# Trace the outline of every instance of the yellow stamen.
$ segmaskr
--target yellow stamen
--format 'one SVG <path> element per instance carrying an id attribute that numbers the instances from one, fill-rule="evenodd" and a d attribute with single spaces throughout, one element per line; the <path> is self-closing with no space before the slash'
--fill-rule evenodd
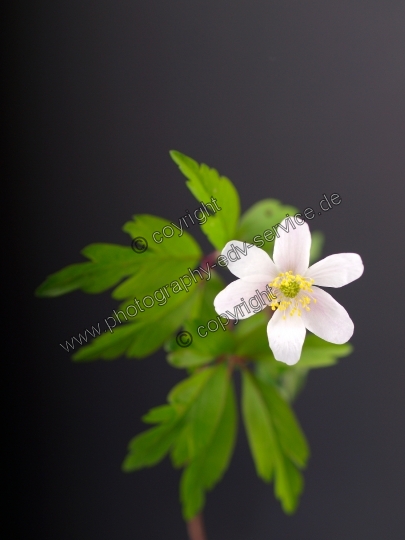
<path id="1" fill-rule="evenodd" d="M 288 309 L 290 317 L 296 315 L 301 316 L 301 310 L 310 311 L 309 305 L 312 301 L 316 304 L 316 300 L 310 293 L 314 292 L 311 287 L 314 283 L 314 279 L 305 278 L 298 274 L 294 275 L 292 270 L 284 273 L 280 273 L 269 285 L 276 292 L 277 300 L 272 300 L 270 306 L 273 311 L 279 309 L 287 313 Z M 284 314 L 283 318 L 286 318 Z"/>

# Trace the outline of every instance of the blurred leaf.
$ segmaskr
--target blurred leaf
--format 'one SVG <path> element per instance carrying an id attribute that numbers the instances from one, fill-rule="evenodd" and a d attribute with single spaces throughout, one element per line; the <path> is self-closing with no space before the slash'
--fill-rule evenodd
<path id="1" fill-rule="evenodd" d="M 187 179 L 186 184 L 199 203 L 212 204 L 216 212 L 215 214 L 208 217 L 206 222 L 200 226 L 203 231 L 216 249 L 221 250 L 228 241 L 235 239 L 235 233 L 240 211 L 240 205 L 238 193 L 231 181 L 227 178 L 219 175 L 217 171 L 204 164 L 199 165 L 197 162 L 181 153 L 173 150 L 169 153 L 179 167 L 181 171 Z M 212 201 L 212 197 L 216 201 L 217 207 Z M 216 210 L 219 206 L 220 210 Z"/>
<path id="2" fill-rule="evenodd" d="M 237 420 L 236 403 L 232 384 L 229 384 L 227 388 L 225 404 L 209 445 L 186 468 L 182 476 L 180 486 L 180 496 L 183 508 L 183 515 L 185 520 L 190 520 L 203 509 L 205 502 L 205 492 L 211 490 L 221 479 L 229 464 L 232 454 L 235 442 L 237 425 Z"/>
<path id="3" fill-rule="evenodd" d="M 258 475 L 268 483 L 274 476 L 274 483 L 275 495 L 280 501 L 286 513 L 291 513 L 295 511 L 303 486 L 303 480 L 301 474 L 296 467 L 305 467 L 309 453 L 307 443 L 300 427 L 288 405 L 271 385 L 266 385 L 252 374 L 245 370 L 243 376 L 242 411 L 249 443 Z"/>
<path id="4" fill-rule="evenodd" d="M 259 242 L 256 244 L 272 256 L 274 244 L 274 240 L 270 242 L 266 241 L 263 237 L 263 232 L 278 224 L 286 218 L 286 214 L 292 217 L 293 222 L 296 227 L 293 217 L 298 211 L 294 206 L 284 205 L 279 201 L 274 199 L 265 199 L 255 204 L 242 215 L 236 234 L 236 239 L 247 242 L 252 243 L 254 238 L 259 235 L 264 245 L 259 246 Z"/>
<path id="5" fill-rule="evenodd" d="M 318 231 L 313 231 L 311 234 L 311 239 L 312 239 L 311 243 L 310 256 L 310 266 L 320 258 L 324 243 L 324 235 L 322 232 Z"/>
<path id="6" fill-rule="evenodd" d="M 276 498 L 280 500 L 284 512 L 288 514 L 293 514 L 297 509 L 299 502 L 299 498 L 302 493 L 304 485 L 303 477 L 301 473 L 285 455 L 281 454 L 277 454 L 277 463 L 274 489 Z"/>
<path id="7" fill-rule="evenodd" d="M 276 381 L 277 386 L 283 397 L 290 403 L 294 401 L 305 386 L 308 377 L 309 369 L 292 366 L 294 368 L 280 371 Z M 262 381 L 264 379 L 258 371 L 257 374 Z"/>
<path id="8" fill-rule="evenodd" d="M 238 322 L 234 331 L 236 343 L 235 350 L 235 354 L 242 357 L 246 357 L 252 359 L 256 359 L 263 356 L 268 357 L 273 356 L 269 344 L 267 334 L 267 327 L 269 320 L 267 311 L 262 311 L 249 318 Z"/>
<path id="9" fill-rule="evenodd" d="M 335 364 L 339 358 L 348 356 L 353 350 L 352 344 L 348 343 L 339 345 L 330 343 L 308 332 L 307 333 L 301 357 L 297 365 L 301 368 L 316 368 L 330 366 Z"/>
<path id="10" fill-rule="evenodd" d="M 163 459 L 168 452 L 179 432 L 181 428 L 181 424 L 176 421 L 172 421 L 152 428 L 149 430 L 140 434 L 131 441 L 128 448 L 128 453 L 122 465 L 122 470 L 126 472 L 131 472 L 142 468 L 154 466 Z"/>
<path id="11" fill-rule="evenodd" d="M 175 419 L 176 415 L 175 411 L 171 405 L 164 404 L 166 405 L 156 406 L 152 409 L 142 417 L 143 422 L 153 424 L 166 423 L 171 421 Z"/>
<path id="12" fill-rule="evenodd" d="M 271 229 L 278 224 L 289 215 L 296 228 L 300 226 L 294 222 L 294 215 L 299 212 L 297 208 L 289 205 L 283 205 L 280 201 L 273 199 L 265 199 L 255 204 L 242 215 L 236 234 L 237 240 L 253 243 L 253 239 L 257 236 L 255 244 L 272 256 L 273 253 L 275 234 L 270 242 L 263 237 L 264 232 Z M 315 262 L 320 257 L 324 241 L 324 235 L 319 231 L 311 232 L 312 239 L 310 255 L 310 263 Z"/>

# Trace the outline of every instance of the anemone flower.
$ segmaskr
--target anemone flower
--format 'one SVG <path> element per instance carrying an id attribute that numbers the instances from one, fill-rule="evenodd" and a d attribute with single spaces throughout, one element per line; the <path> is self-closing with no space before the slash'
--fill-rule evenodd
<path id="1" fill-rule="evenodd" d="M 270 347 L 276 359 L 290 365 L 296 364 L 299 360 L 307 329 L 324 340 L 336 344 L 343 344 L 351 338 L 354 330 L 354 325 L 346 310 L 326 292 L 317 286 L 340 287 L 353 281 L 362 275 L 364 268 L 360 255 L 353 253 L 342 253 L 329 256 L 309 267 L 311 236 L 308 225 L 304 222 L 290 230 L 286 219 L 278 227 L 274 246 L 273 259 L 263 250 L 253 245 L 237 241 L 228 242 L 222 251 L 222 255 L 227 259 L 229 269 L 238 279 L 230 284 L 215 297 L 214 306 L 217 313 L 226 318 L 239 320 L 249 317 L 269 306 L 274 313 L 268 322 L 267 333 Z"/>

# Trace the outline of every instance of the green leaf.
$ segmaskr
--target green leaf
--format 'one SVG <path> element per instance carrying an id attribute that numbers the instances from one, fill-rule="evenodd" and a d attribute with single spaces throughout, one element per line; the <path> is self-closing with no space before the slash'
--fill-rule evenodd
<path id="1" fill-rule="evenodd" d="M 51 275 L 36 290 L 36 295 L 40 297 L 52 297 L 59 296 L 80 289 L 88 293 L 99 293 L 112 287 L 123 278 L 137 271 L 140 267 L 141 260 L 134 253 L 130 247 L 98 243 L 100 244 L 92 244 L 84 248 L 81 252 L 85 257 L 89 258 L 92 262 L 79 263 L 70 265 Z"/>
<path id="2" fill-rule="evenodd" d="M 139 435 L 132 440 L 129 445 L 129 452 L 122 465 L 122 470 L 126 472 L 131 472 L 142 468 L 154 466 L 163 459 L 168 452 L 179 432 L 181 428 L 181 423 L 171 422 L 153 428 Z"/>
<path id="3" fill-rule="evenodd" d="M 184 412 L 187 407 L 194 401 L 212 376 L 215 368 L 209 367 L 198 372 L 177 384 L 170 392 L 168 396 L 168 402 L 174 406 L 176 410 Z"/>
<path id="4" fill-rule="evenodd" d="M 294 366 L 293 369 L 288 369 L 279 371 L 279 375 L 276 380 L 273 376 L 271 380 L 272 384 L 275 381 L 280 392 L 287 402 L 292 403 L 303 389 L 306 383 L 309 371 L 309 369 Z M 258 369 L 257 374 L 260 379 L 264 380 Z M 268 378 L 267 382 L 269 382 Z"/>
<path id="5" fill-rule="evenodd" d="M 181 435 L 183 430 L 194 423 L 196 425 L 191 428 L 193 440 L 193 451 L 201 448 L 209 442 L 218 420 L 215 419 L 221 414 L 226 394 L 226 385 L 229 380 L 224 366 L 216 366 L 201 371 L 182 381 L 174 387 L 168 396 L 168 404 L 152 409 L 143 419 L 148 423 L 156 423 L 160 424 L 138 435 L 129 442 L 128 453 L 122 465 L 124 471 L 128 472 L 143 468 L 152 466 L 160 462 L 171 449 Z M 213 425 L 208 426 L 206 419 L 201 419 L 201 407 L 206 403 L 208 412 L 211 416 Z M 207 404 L 207 397 L 211 389 L 218 402 Z M 220 388 L 221 386 L 225 386 L 222 398 Z M 219 411 L 213 409 L 215 404 Z M 198 440 L 194 440 L 196 436 L 201 438 Z"/>
<path id="6" fill-rule="evenodd" d="M 289 205 L 283 205 L 280 201 L 273 199 L 265 199 L 255 204 L 242 215 L 236 234 L 237 240 L 253 243 L 265 250 L 268 254 L 272 256 L 276 236 L 273 228 L 289 215 L 295 227 L 299 227 L 294 220 L 294 215 L 299 212 L 297 208 Z M 312 239 L 310 255 L 310 264 L 314 262 L 320 257 L 324 241 L 324 235 L 319 231 L 315 231 L 311 233 Z M 268 241 L 263 235 L 263 233 L 273 229 L 273 234 L 267 233 Z M 290 227 L 292 227 L 290 220 Z"/>
<path id="7" fill-rule="evenodd" d="M 235 353 L 236 355 L 253 359 L 261 358 L 263 356 L 268 357 L 272 357 L 272 353 L 269 344 L 267 334 L 267 325 L 269 320 L 267 311 L 262 311 L 247 319 L 238 322 L 234 331 L 236 343 L 235 348 Z"/>
<path id="8" fill-rule="evenodd" d="M 319 231 L 314 231 L 311 233 L 311 237 L 310 260 L 310 266 L 319 259 L 321 255 L 324 243 L 324 234 Z"/>
<path id="9" fill-rule="evenodd" d="M 243 381 L 242 406 L 242 410 L 244 422 L 249 443 L 258 476 L 268 483 L 271 480 L 273 475 L 275 463 L 275 436 L 270 415 L 265 402 L 251 374 L 247 371 L 243 371 L 242 379 Z"/>
<path id="10" fill-rule="evenodd" d="M 305 467 L 309 456 L 309 449 L 307 441 L 303 432 L 292 410 L 287 402 L 280 395 L 275 386 L 264 383 L 258 379 L 255 380 L 271 415 L 274 428 L 276 431 L 280 445 L 284 454 L 290 458 L 298 467 Z"/>
<path id="11" fill-rule="evenodd" d="M 45 297 L 58 296 L 79 289 L 87 293 L 100 293 L 116 285 L 124 278 L 128 278 L 113 291 L 113 297 L 119 299 L 125 299 L 136 293 L 142 297 L 149 295 L 176 280 L 183 276 L 186 283 L 191 281 L 195 282 L 200 278 L 192 279 L 191 272 L 201 257 L 202 253 L 197 243 L 186 231 L 179 231 L 171 238 L 165 238 L 159 245 L 153 238 L 154 233 L 160 231 L 167 226 L 171 226 L 170 221 L 143 213 L 143 215 L 134 216 L 134 220 L 126 223 L 123 228 L 132 238 L 143 237 L 149 245 L 144 253 L 136 253 L 129 247 L 110 244 L 92 244 L 84 248 L 81 253 L 91 261 L 71 265 L 51 275 L 36 290 L 37 296 Z"/>
<path id="12" fill-rule="evenodd" d="M 173 150 L 169 153 L 179 167 L 181 171 L 187 179 L 187 186 L 200 204 L 211 204 L 214 210 L 215 214 L 208 217 L 206 222 L 200 225 L 203 231 L 216 249 L 221 250 L 228 241 L 235 239 L 235 233 L 240 211 L 240 205 L 238 193 L 234 186 L 228 178 L 219 175 L 217 171 L 204 164 L 199 165 L 197 162 L 181 153 Z"/>
<path id="13" fill-rule="evenodd" d="M 153 424 L 166 423 L 171 421 L 175 419 L 176 415 L 175 411 L 171 405 L 164 404 L 166 405 L 156 406 L 152 409 L 142 417 L 143 422 Z"/>
<path id="14" fill-rule="evenodd" d="M 148 244 L 148 249 L 143 253 L 134 253 L 133 255 L 142 262 L 137 273 L 118 286 L 113 292 L 112 297 L 121 300 L 129 298 L 135 295 L 142 298 L 147 295 L 152 295 L 156 291 L 162 291 L 158 294 L 164 302 L 165 293 L 162 289 L 165 285 L 168 293 L 174 295 L 179 286 L 183 288 L 201 281 L 200 277 L 192 272 L 202 256 L 200 248 L 191 235 L 184 231 L 170 238 L 165 238 L 158 245 L 153 238 L 154 233 L 160 231 L 167 226 L 174 228 L 169 221 L 159 217 L 144 214 L 134 216 L 133 221 L 126 222 L 123 228 L 133 239 L 139 237 L 145 238 Z M 155 236 L 158 240 L 162 239 Z"/>
<path id="15" fill-rule="evenodd" d="M 288 514 L 293 514 L 296 510 L 298 506 L 300 496 L 303 490 L 304 482 L 302 474 L 286 456 L 282 454 L 277 454 L 277 471 L 275 481 L 275 497 L 280 500 L 284 512 Z"/>
<path id="16" fill-rule="evenodd" d="M 327 342 L 308 332 L 303 347 L 300 359 L 296 365 L 292 366 L 276 361 L 268 344 L 266 328 L 267 323 L 264 318 L 249 332 L 242 336 L 241 331 L 248 321 L 257 317 L 255 316 L 243 322 L 234 334 L 237 340 L 236 354 L 251 350 L 252 356 L 256 361 L 255 371 L 260 380 L 276 384 L 285 399 L 290 402 L 294 401 L 304 386 L 310 369 L 328 367 L 336 364 L 338 359 L 351 353 L 352 347 L 349 343 L 338 345 Z"/>
<path id="17" fill-rule="evenodd" d="M 293 217 L 298 211 L 294 206 L 284 205 L 279 201 L 274 199 L 265 199 L 255 204 L 242 215 L 236 234 L 236 239 L 250 243 L 254 243 L 254 237 L 261 236 L 256 239 L 256 244 L 272 256 L 274 244 L 274 238 L 269 242 L 263 237 L 263 233 L 279 223 L 286 218 L 286 214 Z"/>
<path id="18" fill-rule="evenodd" d="M 301 368 L 317 368 L 330 366 L 335 364 L 339 358 L 346 357 L 354 350 L 350 343 L 340 344 L 342 345 L 333 344 L 323 340 L 314 334 L 307 333 L 306 338 L 300 359 L 297 365 Z"/>
<path id="19" fill-rule="evenodd" d="M 258 475 L 268 483 L 274 476 L 274 483 L 275 495 L 280 501 L 285 512 L 290 513 L 295 511 L 303 486 L 303 479 L 296 467 L 305 467 L 309 454 L 308 447 L 304 436 L 293 414 L 288 405 L 271 385 L 265 385 L 252 374 L 245 370 L 243 376 L 242 410 L 249 443 Z"/>
<path id="20" fill-rule="evenodd" d="M 346 356 L 352 352 L 352 346 L 348 343 L 342 345 L 338 345 L 327 342 L 316 336 L 308 332 L 304 343 L 300 360 L 295 366 L 288 366 L 275 360 L 269 345 L 267 333 L 268 318 L 266 312 L 261 312 L 243 321 L 239 321 L 234 333 L 236 342 L 235 349 L 235 354 L 258 360 L 272 362 L 268 365 L 268 369 L 273 375 L 287 370 L 304 369 L 324 367 L 336 364 L 338 358 Z"/>
<path id="21" fill-rule="evenodd" d="M 83 347 L 72 356 L 74 360 L 114 359 L 125 353 L 127 357 L 142 358 L 159 349 L 178 328 L 182 325 L 198 296 L 198 291 L 194 285 L 194 290 L 190 292 L 188 296 L 179 296 L 163 306 L 157 306 L 136 316 L 140 319 L 111 328 L 113 332 L 107 332 L 93 340 L 91 344 Z"/>
<path id="22" fill-rule="evenodd" d="M 225 364 L 219 364 L 209 369 L 210 376 L 205 385 L 200 391 L 189 408 L 185 417 L 185 429 L 181 436 L 174 446 L 172 457 L 173 463 L 176 467 L 184 465 L 191 461 L 208 446 L 213 436 L 216 428 L 220 420 L 225 403 L 227 391 L 229 384 L 229 373 Z"/>
<path id="23" fill-rule="evenodd" d="M 228 326 L 229 322 L 219 318 L 213 307 L 213 302 L 216 295 L 224 288 L 224 284 L 217 274 L 213 273 L 212 278 L 201 286 L 202 290 L 201 300 L 199 304 L 199 313 L 198 317 L 192 316 L 184 323 L 183 327 L 192 337 L 192 342 L 190 346 L 186 347 L 181 347 L 173 336 L 165 345 L 165 348 L 168 353 L 167 358 L 168 362 L 173 366 L 179 368 L 194 368 L 205 364 L 224 354 L 232 352 L 234 344 L 234 338 L 233 333 L 228 331 Z M 212 329 L 219 328 L 214 332 L 207 330 L 208 323 Z M 206 338 L 200 336 L 206 334 Z M 219 325 L 222 321 L 223 326 Z M 213 324 L 209 321 L 215 321 Z"/>
<path id="24" fill-rule="evenodd" d="M 180 496 L 183 508 L 183 516 L 185 520 L 189 520 L 202 510 L 205 503 L 205 492 L 211 490 L 220 481 L 229 465 L 235 443 L 237 424 L 236 402 L 232 384 L 228 384 L 225 403 L 220 420 L 217 425 L 212 438 L 207 448 L 194 459 L 186 468 L 182 476 L 180 486 Z"/>

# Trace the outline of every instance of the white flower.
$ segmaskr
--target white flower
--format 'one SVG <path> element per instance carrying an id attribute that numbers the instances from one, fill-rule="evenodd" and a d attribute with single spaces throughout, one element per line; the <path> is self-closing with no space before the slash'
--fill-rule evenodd
<path id="1" fill-rule="evenodd" d="M 273 262 L 265 251 L 255 246 L 237 241 L 228 242 L 222 251 L 222 255 L 229 259 L 228 269 L 239 278 L 230 284 L 215 297 L 214 306 L 217 313 L 229 319 L 243 319 L 251 316 L 269 305 L 275 312 L 268 323 L 267 330 L 270 347 L 276 359 L 291 365 L 297 363 L 300 357 L 307 329 L 326 341 L 337 344 L 342 344 L 348 341 L 353 334 L 354 326 L 346 310 L 326 292 L 316 286 L 340 287 L 353 281 L 362 275 L 364 268 L 360 255 L 353 253 L 342 253 L 329 256 L 309 267 L 311 236 L 307 222 L 289 230 L 284 219 L 281 225 L 285 228 L 278 228 L 279 237 L 275 239 Z"/>

